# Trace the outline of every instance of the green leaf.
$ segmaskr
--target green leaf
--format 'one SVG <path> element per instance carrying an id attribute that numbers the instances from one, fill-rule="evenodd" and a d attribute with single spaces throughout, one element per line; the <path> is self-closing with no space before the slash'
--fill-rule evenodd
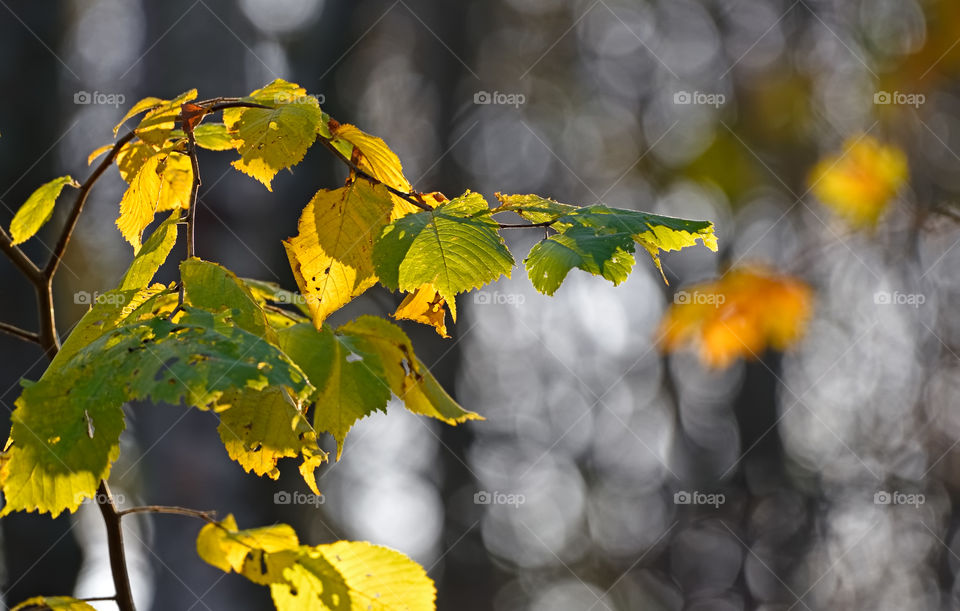
<path id="1" fill-rule="evenodd" d="M 118 291 L 143 288 L 149 284 L 156 273 L 166 260 L 177 240 L 178 234 L 180 214 L 179 210 L 174 210 L 168 218 L 156 228 L 137 254 L 117 288 Z"/>
<path id="2" fill-rule="evenodd" d="M 208 150 L 220 151 L 233 149 L 234 145 L 225 125 L 222 123 L 203 123 L 194 128 L 194 135 L 197 145 Z"/>
<path id="3" fill-rule="evenodd" d="M 295 84 L 278 79 L 265 87 L 251 93 L 246 100 L 266 105 L 271 108 L 232 108 L 224 110 L 224 120 L 234 145 L 242 157 L 232 163 L 235 168 L 263 183 L 270 191 L 272 178 L 281 170 L 298 164 L 316 139 L 318 130 L 324 125 L 325 119 L 316 99 L 307 95 L 304 89 Z"/>
<path id="4" fill-rule="evenodd" d="M 85 498 L 93 498 L 100 481 L 107 478 L 111 465 L 119 455 L 119 436 L 125 427 L 122 409 L 124 394 L 120 386 L 107 383 L 106 376 L 86 375 L 71 369 L 65 373 L 44 378 L 24 389 L 11 416 L 11 434 L 1 462 L 0 475 L 5 503 L 0 516 L 19 510 L 49 512 L 55 517 L 64 510 L 74 512 Z"/>
<path id="5" fill-rule="evenodd" d="M 634 264 L 634 258 L 632 254 L 634 247 L 632 238 L 626 233 L 601 233 L 587 227 L 576 226 L 540 242 L 532 248 L 525 262 L 529 277 L 535 288 L 542 293 L 552 295 L 562 283 L 570 269 L 576 267 L 595 275 L 600 275 L 617 285 L 627 278 Z"/>
<path id="6" fill-rule="evenodd" d="M 484 419 L 479 414 L 464 409 L 449 396 L 429 370 L 415 355 L 409 338 L 398 326 L 380 317 L 362 316 L 338 328 L 337 333 L 351 338 L 353 344 L 361 346 L 364 352 L 377 355 L 391 391 L 404 402 L 406 408 L 411 412 L 440 420 L 453 426 L 467 420 Z"/>
<path id="7" fill-rule="evenodd" d="M 319 329 L 327 317 L 375 284 L 376 278 L 372 256 L 373 242 L 388 222 L 393 204 L 384 186 L 359 179 L 342 188 L 334 190 L 320 190 L 306 206 L 299 221 L 299 235 L 284 242 L 294 276 L 301 291 L 306 298 L 315 326 Z"/>
<path id="8" fill-rule="evenodd" d="M 301 471 L 307 484 L 315 494 L 319 494 L 316 484 L 315 469 L 326 460 L 326 455 L 318 446 L 317 435 L 291 396 L 284 389 L 270 388 L 263 391 L 244 390 L 226 392 L 218 401 L 217 410 L 221 410 L 218 431 L 230 458 L 236 461 L 247 471 L 276 480 L 280 474 L 277 464 L 280 458 L 303 456 Z"/>
<path id="9" fill-rule="evenodd" d="M 80 185 L 71 176 L 67 175 L 54 179 L 35 190 L 17 212 L 9 226 L 13 245 L 19 244 L 34 236 L 37 232 L 51 217 L 53 213 L 55 202 L 64 187 L 68 185 L 78 189 Z"/>
<path id="10" fill-rule="evenodd" d="M 43 610 L 60 611 L 97 611 L 94 607 L 83 601 L 68 597 L 46 597 L 40 596 L 26 600 L 15 607 L 10 611 L 39 611 Z"/>
<path id="11" fill-rule="evenodd" d="M 289 526 L 282 524 L 257 529 L 237 530 L 235 519 L 230 515 L 222 522 L 203 526 L 197 540 L 198 554 L 207 562 L 226 572 L 237 572 L 255 583 L 269 585 L 276 608 L 280 611 L 327 610 L 346 611 L 425 611 L 434 609 L 435 587 L 423 568 L 399 552 L 369 543 L 341 541 L 330 544 L 311 546 L 299 545 L 296 535 Z"/>
<path id="12" fill-rule="evenodd" d="M 717 252 L 717 240 L 712 222 L 689 220 L 637 211 L 597 205 L 575 207 L 535 195 L 498 195 L 501 205 L 491 213 L 512 211 L 535 223 L 547 223 L 559 233 L 546 239 L 531 249 L 526 266 L 532 282 L 539 291 L 552 296 L 571 268 L 576 267 L 608 279 L 617 284 L 625 279 L 633 265 L 634 241 L 647 250 L 658 270 L 663 274 L 659 256 L 660 251 L 671 251 L 694 245 L 699 241 L 710 250 Z"/>
<path id="13" fill-rule="evenodd" d="M 337 461 L 341 457 L 346 434 L 356 421 L 376 411 L 385 411 L 391 394 L 390 387 L 384 379 L 385 373 L 377 355 L 366 351 L 361 343 L 352 341 L 351 337 L 333 333 L 326 326 L 319 331 L 309 324 L 300 324 L 278 331 L 281 348 L 306 374 L 311 383 L 318 389 L 312 399 L 315 403 L 313 419 L 314 429 L 332 434 L 337 442 Z"/>
<path id="14" fill-rule="evenodd" d="M 501 275 L 510 275 L 514 261 L 497 230 L 497 224 L 489 217 L 489 208 L 481 195 L 467 191 L 463 196 L 441 204 L 432 210 L 406 215 L 388 225 L 374 245 L 374 263 L 381 283 L 389 289 L 411 292 L 425 284 L 432 284 L 449 305 L 452 317 L 456 319 L 454 296 L 458 293 L 476 288 L 495 280 Z"/>
<path id="15" fill-rule="evenodd" d="M 497 192 L 496 196 L 502 204 L 494 209 L 492 213 L 507 212 L 514 212 L 532 223 L 541 223 L 554 221 L 558 218 L 574 212 L 579 209 L 575 206 L 559 203 L 551 199 L 532 194 L 524 195 L 503 195 Z"/>
<path id="16" fill-rule="evenodd" d="M 192 258 L 181 262 L 180 269 L 186 303 L 211 312 L 232 311 L 232 320 L 240 328 L 276 344 L 276 334 L 269 325 L 262 309 L 244 283 L 231 272 L 222 266 L 196 258 Z"/>
<path id="17" fill-rule="evenodd" d="M 202 409 L 211 406 L 227 391 L 248 388 L 259 391 L 269 386 L 285 388 L 296 401 L 302 401 L 314 391 L 300 369 L 272 345 L 234 325 L 225 313 L 218 315 L 184 306 L 184 313 L 176 322 L 155 318 L 139 321 L 110 330 L 75 352 L 67 362 L 54 362 L 37 383 L 27 385 L 16 404 L 10 441 L 1 461 L 0 478 L 6 503 L 2 514 L 17 510 L 57 513 L 76 510 L 84 496 L 92 497 L 100 480 L 106 479 L 119 451 L 118 439 L 123 427 L 122 403 L 141 398 L 178 405 L 182 401 Z"/>

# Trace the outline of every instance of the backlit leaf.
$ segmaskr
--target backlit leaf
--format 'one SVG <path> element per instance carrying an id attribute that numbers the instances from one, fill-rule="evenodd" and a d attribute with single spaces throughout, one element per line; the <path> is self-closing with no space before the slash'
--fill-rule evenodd
<path id="1" fill-rule="evenodd" d="M 233 162 L 234 167 L 261 182 L 270 190 L 273 177 L 281 170 L 298 164 L 317 137 L 317 131 L 324 122 L 324 116 L 315 98 L 306 95 L 306 91 L 297 85 L 278 79 L 265 87 L 250 94 L 247 99 L 271 107 L 267 108 L 231 108 L 224 111 L 224 122 L 241 158 Z"/>
<path id="2" fill-rule="evenodd" d="M 388 222 L 392 205 L 388 192 L 382 186 L 360 179 L 341 189 L 319 191 L 304 209 L 299 222 L 299 234 L 284 243 L 294 276 L 311 312 L 315 326 L 319 329 L 326 317 L 364 292 L 377 281 L 372 258 L 373 242 Z"/>
<path id="3" fill-rule="evenodd" d="M 14 607 L 11 611 L 41 611 L 45 610 L 56 611 L 97 611 L 94 607 L 83 601 L 68 597 L 45 597 L 39 596 L 27 600 Z"/>
<path id="4" fill-rule="evenodd" d="M 385 411 L 391 394 L 390 388 L 385 381 L 383 367 L 377 356 L 366 351 L 349 337 L 333 333 L 327 326 L 319 331 L 309 325 L 301 324 L 279 331 L 281 348 L 305 373 L 317 390 L 312 399 L 315 403 L 313 418 L 314 430 L 331 433 L 337 441 L 337 461 L 341 457 L 344 443 L 347 433 L 356 421 L 377 411 Z"/>
<path id="5" fill-rule="evenodd" d="M 225 125 L 221 123 L 204 123 L 194 128 L 194 135 L 197 145 L 205 149 L 218 151 L 234 149 L 234 145 Z"/>
<path id="6" fill-rule="evenodd" d="M 314 471 L 326 458 L 326 454 L 318 447 L 316 434 L 290 395 L 282 389 L 271 388 L 263 391 L 244 390 L 226 392 L 218 401 L 217 410 L 221 411 L 218 431 L 230 458 L 236 461 L 247 471 L 276 480 L 280 474 L 277 464 L 280 458 L 302 456 L 304 463 L 310 466 L 304 474 L 305 482 L 318 495 Z"/>
<path id="7" fill-rule="evenodd" d="M 123 235 L 136 251 L 140 249 L 143 232 L 152 221 L 156 213 L 162 211 L 180 209 L 189 207 L 193 179 L 192 166 L 189 157 L 180 153 L 173 152 L 168 154 L 159 153 L 147 159 L 134 176 L 120 203 L 120 215 L 117 221 L 117 225 Z"/>
<path id="8" fill-rule="evenodd" d="M 430 611 L 434 610 L 435 586 L 423 568 L 398 551 L 364 542 L 339 541 L 334 543 L 314 546 L 299 545 L 293 530 L 283 524 L 258 529 L 238 530 L 232 514 L 222 522 L 203 526 L 197 540 L 198 554 L 207 562 L 226 572 L 237 572 L 256 584 L 269 585 L 275 606 L 280 611 L 328 610 L 333 611 Z"/>
<path id="9" fill-rule="evenodd" d="M 462 196 L 438 206 L 433 210 L 409 214 L 394 221 L 386 227 L 374 246 L 374 263 L 381 283 L 389 289 L 413 292 L 425 284 L 432 284 L 450 307 L 454 322 L 456 318 L 454 297 L 457 293 L 476 288 L 495 280 L 502 275 L 510 276 L 514 261 L 497 230 L 497 225 L 489 216 L 489 210 L 485 201 L 479 194 L 468 192 Z"/>
<path id="10" fill-rule="evenodd" d="M 40 228 L 50 219 L 53 213 L 55 202 L 64 187 L 68 185 L 77 188 L 81 187 L 71 176 L 67 175 L 54 179 L 35 190 L 17 212 L 10 225 L 10 234 L 14 245 L 24 242 L 35 235 Z"/>

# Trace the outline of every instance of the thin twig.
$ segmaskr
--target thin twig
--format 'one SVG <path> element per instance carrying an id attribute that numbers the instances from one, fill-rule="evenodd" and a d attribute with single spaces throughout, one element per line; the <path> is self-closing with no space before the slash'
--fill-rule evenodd
<path id="1" fill-rule="evenodd" d="M 216 511 L 204 511 L 175 506 L 148 505 L 150 506 L 136 506 L 118 512 L 121 517 L 131 514 L 142 513 L 156 513 L 188 516 L 203 519 L 209 522 L 216 522 Z"/>
<path id="2" fill-rule="evenodd" d="M 404 192 L 393 187 L 385 183 L 362 169 L 350 159 L 346 158 L 341 152 L 334 147 L 331 141 L 321 136 L 319 139 L 323 146 L 333 153 L 336 157 L 358 175 L 370 181 L 380 184 L 393 194 L 409 202 L 415 206 L 423 210 L 434 210 L 430 206 L 416 199 L 414 194 Z"/>
<path id="3" fill-rule="evenodd" d="M 251 108 L 272 109 L 272 107 L 253 102 L 248 102 L 237 100 L 231 100 L 227 101 L 212 104 L 205 110 L 209 113 L 230 108 Z"/>
<path id="4" fill-rule="evenodd" d="M 497 224 L 500 229 L 520 229 L 525 228 L 548 227 L 555 223 L 555 220 L 536 223 L 524 224 L 498 223 Z"/>
<path id="5" fill-rule="evenodd" d="M 77 198 L 65 224 L 49 261 L 43 271 L 44 277 L 52 279 L 62 261 L 65 252 L 90 191 L 95 183 L 112 163 L 123 146 L 135 137 L 135 131 L 130 131 L 119 139 L 101 162 L 85 181 L 81 184 Z"/>
<path id="6" fill-rule="evenodd" d="M 27 331 L 11 324 L 0 322 L 0 331 L 27 341 L 36 343 L 40 343 L 40 336 L 36 333 Z"/>

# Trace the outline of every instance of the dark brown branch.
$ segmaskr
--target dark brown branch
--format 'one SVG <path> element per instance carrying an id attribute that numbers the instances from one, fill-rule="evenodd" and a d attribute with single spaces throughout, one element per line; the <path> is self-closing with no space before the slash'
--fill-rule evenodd
<path id="1" fill-rule="evenodd" d="M 203 511 L 175 506 L 169 506 L 151 505 L 149 506 L 138 506 L 129 508 L 119 512 L 120 517 L 132 514 L 141 513 L 155 513 L 188 516 L 203 519 L 209 522 L 216 522 L 216 515 L 215 511 Z"/>
<path id="2" fill-rule="evenodd" d="M 554 220 L 548 221 L 536 223 L 524 224 L 497 223 L 500 229 L 518 229 L 525 228 L 548 227 L 552 225 L 556 221 Z"/>
<path id="3" fill-rule="evenodd" d="M 97 493 L 97 502 L 106 526 L 111 570 L 116 591 L 115 597 L 119 611 L 135 611 L 132 592 L 129 579 L 125 557 L 121 519 L 122 514 L 118 511 L 106 481 L 101 481 Z"/>
<path id="4" fill-rule="evenodd" d="M 252 108 L 271 109 L 272 107 L 252 102 L 246 102 L 238 100 L 229 100 L 221 102 L 215 103 L 206 108 L 206 112 L 209 113 L 230 108 Z"/>
<path id="5" fill-rule="evenodd" d="M 184 120 L 184 127 L 188 139 L 187 152 L 192 164 L 193 178 L 189 205 L 187 213 L 187 258 L 195 257 L 195 230 L 196 208 L 199 188 L 201 183 L 197 153 L 197 147 L 193 128 Z"/>
<path id="6" fill-rule="evenodd" d="M 27 331 L 11 324 L 0 322 L 0 331 L 30 342 L 39 343 L 40 339 L 37 333 Z"/>
<path id="7" fill-rule="evenodd" d="M 135 131 L 130 131 L 118 140 L 113 147 L 80 187 L 78 195 L 49 261 L 43 271 L 44 276 L 49 279 L 53 278 L 61 262 L 87 198 L 91 189 L 100 177 L 113 162 L 123 145 L 135 138 Z"/>
<path id="8" fill-rule="evenodd" d="M 12 238 L 1 225 L 0 228 L 0 249 L 31 282 L 34 282 L 40 278 L 42 272 L 24 252 L 17 246 L 12 244 Z"/>

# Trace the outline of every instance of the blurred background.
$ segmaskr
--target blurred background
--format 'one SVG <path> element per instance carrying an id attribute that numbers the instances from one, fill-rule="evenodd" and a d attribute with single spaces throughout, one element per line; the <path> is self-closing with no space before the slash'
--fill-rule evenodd
<path id="1" fill-rule="evenodd" d="M 129 405 L 122 454 L 110 482 L 124 504 L 170 504 L 235 514 L 241 528 L 288 521 L 308 544 L 355 538 L 395 547 L 423 564 L 437 583 L 439 609 L 514 611 L 633 610 L 951 609 L 960 607 L 957 466 L 960 462 L 960 273 L 958 194 L 960 190 L 960 5 L 954 0 L 415 0 L 336 2 L 321 0 L 90 0 L 55 3 L 3 0 L 0 7 L 0 218 L 5 225 L 33 189 L 56 175 L 87 176 L 86 154 L 111 140 L 111 129 L 131 104 L 148 95 L 168 98 L 196 86 L 201 98 L 242 95 L 279 77 L 302 84 L 332 116 L 382 137 L 399 154 L 410 182 L 423 191 L 536 193 L 575 205 L 595 203 L 715 221 L 721 248 L 719 256 L 699 247 L 663 257 L 669 287 L 641 256 L 629 281 L 618 287 L 575 270 L 552 299 L 535 293 L 523 271 L 460 301 L 462 316 L 445 341 L 428 328 L 404 323 L 420 356 L 463 405 L 487 418 L 455 428 L 416 418 L 398 407 L 362 421 L 349 435 L 342 461 L 322 468 L 323 504 L 274 504 L 275 493 L 305 490 L 292 462 L 277 482 L 245 475 L 217 440 L 215 415 L 169 406 Z M 802 278 L 815 290 L 815 313 L 801 342 L 787 352 L 713 371 L 683 350 L 666 358 L 656 347 L 657 327 L 676 290 L 750 261 Z M 202 151 L 197 253 L 247 276 L 295 287 L 280 240 L 295 234 L 298 213 L 316 190 L 341 183 L 345 171 L 319 146 L 298 167 L 275 178 L 273 193 L 228 167 L 235 154 Z M 3 599 L 8 606 L 35 594 L 112 594 L 101 516 L 89 504 L 72 516 L 13 515 L 0 521 Z M 270 607 L 268 590 L 204 564 L 194 552 L 199 523 L 180 516 L 126 518 L 128 555 L 140 610 L 261 609 Z M 860 133 L 904 151 L 911 177 L 875 231 L 852 231 L 809 193 L 811 167 Z M 73 296 L 113 288 L 133 255 L 114 225 L 124 184 L 112 168 L 92 193 L 56 284 L 61 335 L 86 311 Z M 0 334 L 0 407 L 9 415 L 22 377 L 37 379 L 46 363 L 38 348 Z M 11 265 L 0 263 L 0 320 L 35 328 L 33 293 Z M 399 298 L 377 288 L 336 315 L 332 323 L 393 311 Z M 45 260 L 63 210 L 26 248 L 36 260 Z M 507 236 L 520 259 L 540 235 L 514 231 Z M 913 299 L 877 300 L 879 292 Z"/>

